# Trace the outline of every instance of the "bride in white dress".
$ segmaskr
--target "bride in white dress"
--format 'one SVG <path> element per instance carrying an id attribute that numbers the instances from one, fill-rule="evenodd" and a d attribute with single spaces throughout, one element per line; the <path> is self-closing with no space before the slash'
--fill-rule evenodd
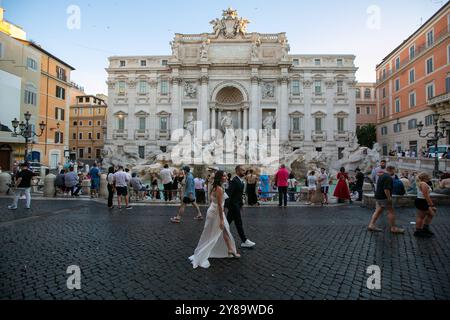
<path id="1" fill-rule="evenodd" d="M 209 268 L 210 264 L 208 260 L 210 258 L 238 258 L 242 257 L 237 253 L 235 242 L 230 230 L 229 224 L 224 213 L 224 204 L 228 196 L 224 191 L 221 184 L 228 179 L 227 175 L 222 171 L 218 171 L 215 176 L 214 181 L 213 188 L 210 195 L 211 200 L 211 204 L 208 210 L 204 229 L 196 249 L 193 256 L 189 257 L 189 259 L 192 263 L 195 270 L 199 266 L 203 268 Z"/>

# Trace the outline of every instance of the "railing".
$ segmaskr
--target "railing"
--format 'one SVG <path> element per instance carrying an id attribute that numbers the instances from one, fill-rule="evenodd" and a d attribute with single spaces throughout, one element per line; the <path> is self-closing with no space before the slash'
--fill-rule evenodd
<path id="1" fill-rule="evenodd" d="M 444 102 L 449 102 L 450 100 L 450 92 L 434 97 L 433 99 L 429 100 L 428 105 L 433 105 Z"/>
<path id="2" fill-rule="evenodd" d="M 388 78 L 402 69 L 410 63 L 415 60 L 419 58 L 425 52 L 432 48 L 439 43 L 448 36 L 450 32 L 448 27 L 447 27 L 436 34 L 432 44 L 430 45 L 426 42 L 420 46 L 416 47 L 414 52 L 413 57 L 409 57 L 401 61 L 399 67 L 391 70 L 386 71 L 386 74 L 381 77 L 382 78 L 377 79 L 377 84 L 384 82 Z M 409 48 L 408 51 L 409 54 Z"/>

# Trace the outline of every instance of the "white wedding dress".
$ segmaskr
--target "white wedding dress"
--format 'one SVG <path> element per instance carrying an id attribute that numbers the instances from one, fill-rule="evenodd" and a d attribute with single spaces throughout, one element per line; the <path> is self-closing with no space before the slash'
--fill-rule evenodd
<path id="1" fill-rule="evenodd" d="M 206 220 L 203 232 L 193 256 L 188 258 L 192 262 L 194 269 L 199 267 L 206 268 L 210 268 L 209 258 L 229 258 L 228 250 L 223 235 L 224 231 L 228 233 L 232 246 L 232 252 L 237 253 L 234 239 L 230 231 L 230 227 L 225 215 L 224 216 L 224 230 L 220 230 L 220 220 L 217 199 L 214 192 L 211 195 L 211 204 L 207 212 Z M 222 204 L 222 208 L 223 208 L 225 200 L 229 197 L 224 191 L 224 198 Z"/>

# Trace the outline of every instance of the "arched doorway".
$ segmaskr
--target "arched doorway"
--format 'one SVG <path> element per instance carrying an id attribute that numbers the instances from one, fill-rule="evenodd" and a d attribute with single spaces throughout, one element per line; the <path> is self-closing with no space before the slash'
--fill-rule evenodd
<path id="1" fill-rule="evenodd" d="M 1 145 L 0 148 L 0 165 L 3 171 L 11 171 L 12 167 L 12 149 L 10 145 Z"/>
<path id="2" fill-rule="evenodd" d="M 211 109 L 211 125 L 212 129 L 222 130 L 222 120 L 226 117 L 232 117 L 233 126 L 235 130 L 243 129 L 248 130 L 248 99 L 241 89 L 233 85 L 229 84 L 228 85 L 224 85 L 216 89 L 216 93 L 213 97 L 213 105 Z"/>

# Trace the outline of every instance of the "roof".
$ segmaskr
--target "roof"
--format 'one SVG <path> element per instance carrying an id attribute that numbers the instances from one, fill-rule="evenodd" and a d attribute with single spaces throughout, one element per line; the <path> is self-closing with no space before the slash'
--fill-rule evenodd
<path id="1" fill-rule="evenodd" d="M 424 29 L 425 29 L 430 22 L 435 18 L 440 15 L 443 11 L 447 10 L 450 3 L 450 1 L 446 1 L 448 2 L 442 7 L 430 18 L 420 27 L 411 35 L 398 46 L 392 51 L 383 59 L 381 63 L 380 63 L 376 66 L 377 68 L 385 62 L 395 53 L 405 44 L 408 42 Z"/>
<path id="2" fill-rule="evenodd" d="M 40 51 L 57 61 L 64 65 L 68 67 L 73 71 L 76 70 L 75 68 L 70 65 L 54 55 L 44 49 L 40 46 L 35 43 L 30 41 L 24 40 L 17 38 L 13 38 L 19 41 L 23 42 Z"/>

